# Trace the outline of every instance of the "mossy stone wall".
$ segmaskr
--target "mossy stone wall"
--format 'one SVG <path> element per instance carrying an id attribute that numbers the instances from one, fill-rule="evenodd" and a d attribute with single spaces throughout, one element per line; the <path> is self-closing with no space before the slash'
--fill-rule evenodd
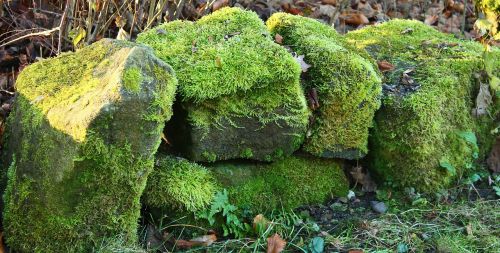
<path id="1" fill-rule="evenodd" d="M 167 131 L 166 135 L 183 155 L 195 161 L 212 161 L 236 158 L 249 158 L 259 160 L 274 160 L 283 155 L 289 155 L 299 147 L 304 138 L 309 114 L 303 92 L 299 83 L 300 67 L 290 54 L 281 46 L 273 42 L 265 25 L 255 13 L 237 8 L 224 8 L 195 22 L 177 21 L 166 23 L 139 35 L 138 41 L 154 48 L 156 54 L 175 69 L 179 80 L 179 89 L 178 96 L 180 103 Z"/>
<path id="2" fill-rule="evenodd" d="M 322 157 L 356 159 L 364 157 L 368 152 L 368 131 L 372 124 L 373 115 L 380 105 L 381 85 L 381 78 L 375 64 L 363 49 L 358 49 L 351 46 L 332 28 L 313 19 L 282 13 L 275 13 L 266 23 L 272 34 L 278 34 L 283 37 L 283 44 L 288 46 L 298 55 L 303 55 L 306 63 L 312 65 L 304 74 L 303 86 L 307 94 L 311 97 L 317 94 L 315 109 L 313 113 L 313 119 L 303 149 L 312 154 Z"/>
<path id="3" fill-rule="evenodd" d="M 479 90 L 480 82 L 489 82 L 479 77 L 484 69 L 483 46 L 478 43 L 458 40 L 418 21 L 400 20 L 393 20 L 382 24 L 368 27 L 347 34 L 348 40 L 359 47 L 367 49 L 375 59 L 388 61 L 396 67 L 386 75 L 382 108 L 375 115 L 376 126 L 371 135 L 370 169 L 376 171 L 383 180 L 399 186 L 412 187 L 422 191 L 434 192 L 438 189 L 447 187 L 455 179 L 472 168 L 476 159 L 488 149 L 494 139 L 490 132 L 492 125 L 492 116 L 496 113 L 493 105 L 489 109 L 489 115 L 474 116 L 472 112 L 475 107 L 475 100 Z M 495 59 L 496 65 L 500 59 Z"/>

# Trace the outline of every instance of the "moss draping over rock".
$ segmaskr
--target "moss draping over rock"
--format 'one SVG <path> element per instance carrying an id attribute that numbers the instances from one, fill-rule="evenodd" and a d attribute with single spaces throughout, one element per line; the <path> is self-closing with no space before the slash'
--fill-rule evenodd
<path id="1" fill-rule="evenodd" d="M 4 230 L 7 242 L 12 249 L 22 252 L 85 252 L 111 237 L 119 236 L 127 244 L 135 244 L 137 239 L 137 225 L 140 209 L 140 197 L 154 163 L 154 155 L 160 142 L 160 136 L 165 121 L 171 117 L 176 84 L 176 79 L 170 67 L 154 56 L 151 49 L 131 43 L 111 40 L 102 40 L 74 53 L 65 53 L 58 57 L 37 62 L 24 69 L 17 80 L 17 96 L 13 111 L 8 119 L 8 123 L 2 168 L 8 168 L 8 183 L 4 198 Z"/>
<path id="2" fill-rule="evenodd" d="M 228 190 L 230 202 L 243 210 L 249 210 L 255 213 L 269 212 L 278 208 L 292 209 L 307 204 L 316 204 L 321 203 L 333 196 L 344 196 L 347 192 L 349 184 L 338 161 L 311 157 L 297 157 L 293 156 L 271 163 L 237 162 L 220 162 L 204 167 L 188 160 L 171 157 L 160 158 L 158 165 L 150 177 L 145 193 L 145 204 L 157 208 L 172 210 L 172 207 L 176 207 L 180 210 L 199 211 L 212 201 L 215 191 L 225 188 Z"/>
<path id="3" fill-rule="evenodd" d="M 371 167 L 381 176 L 396 185 L 413 187 L 423 191 L 433 191 L 447 186 L 452 180 L 472 167 L 475 160 L 488 149 L 493 139 L 489 134 L 491 123 L 491 116 L 495 114 L 494 106 L 489 107 L 489 113 L 478 117 L 474 116 L 476 98 L 481 82 L 488 82 L 480 75 L 484 68 L 483 47 L 477 43 L 458 40 L 418 21 L 394 20 L 381 24 L 350 32 L 347 36 L 350 42 L 361 48 L 365 48 L 377 60 L 391 62 L 396 69 L 387 73 L 384 88 L 384 95 L 382 109 L 376 113 L 376 126 L 371 137 Z M 497 66 L 500 59 L 494 59 Z"/>
<path id="4" fill-rule="evenodd" d="M 143 199 L 144 203 L 148 206 L 156 208 L 162 208 L 177 209 L 182 211 L 195 212 L 202 210 L 211 204 L 214 195 L 219 188 L 212 174 L 209 170 L 202 166 L 182 158 L 160 155 L 159 154 L 156 160 L 155 167 L 148 180 L 146 188 L 144 192 Z"/>
<path id="5" fill-rule="evenodd" d="M 166 23 L 139 35 L 138 41 L 153 47 L 157 56 L 172 66 L 176 72 L 179 80 L 179 97 L 181 101 L 171 122 L 173 132 L 167 128 L 166 134 L 169 141 L 191 160 L 200 161 L 224 160 L 234 158 L 250 158 L 258 160 L 273 160 L 282 155 L 287 155 L 298 149 L 303 140 L 309 115 L 303 93 L 299 83 L 300 66 L 286 50 L 273 42 L 264 24 L 255 13 L 237 8 L 224 8 L 195 22 L 177 21 Z"/>
<path id="6" fill-rule="evenodd" d="M 314 113 L 315 117 L 304 146 L 304 150 L 318 156 L 357 159 L 366 155 L 368 151 L 368 131 L 372 124 L 374 113 L 380 107 L 381 81 L 378 71 L 367 53 L 348 45 L 345 40 L 332 28 L 313 19 L 282 13 L 275 13 L 266 23 L 272 34 L 279 34 L 283 39 L 282 43 L 290 48 L 299 55 L 304 55 L 305 62 L 311 66 L 304 75 L 304 89 L 311 95 L 316 92 L 319 106 Z"/>

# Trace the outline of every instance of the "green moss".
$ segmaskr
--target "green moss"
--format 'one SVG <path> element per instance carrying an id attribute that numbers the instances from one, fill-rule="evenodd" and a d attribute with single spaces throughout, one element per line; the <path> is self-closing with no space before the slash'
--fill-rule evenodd
<path id="1" fill-rule="evenodd" d="M 173 96 L 172 83 L 142 82 L 139 95 L 131 95 L 122 84 L 122 69 L 132 66 L 162 66 L 164 72 L 171 71 L 168 67 L 144 48 L 132 44 L 109 40 L 101 41 L 79 51 L 33 64 L 24 69 L 16 83 L 18 93 L 14 108 L 8 120 L 8 137 L 2 159 L 3 166 L 10 166 L 7 190 L 4 196 L 4 230 L 7 235 L 7 242 L 11 248 L 21 252 L 87 252 L 104 240 L 121 234 L 125 244 L 137 244 L 137 222 L 140 210 L 139 200 L 154 162 L 153 155 L 159 144 L 163 122 L 171 116 L 171 109 L 162 107 L 152 102 L 158 99 Z M 145 118 L 155 115 L 164 115 L 160 123 Z M 152 74 L 147 67 L 140 72 L 145 78 L 151 78 Z M 107 65 L 108 60 L 115 62 L 115 66 Z"/>
<path id="2" fill-rule="evenodd" d="M 273 34 L 279 34 L 284 38 L 282 42 L 299 55 L 304 55 L 304 61 L 312 66 L 305 73 L 304 89 L 308 91 L 315 89 L 318 95 L 319 107 L 314 113 L 315 120 L 303 149 L 317 156 L 348 158 L 353 159 L 363 157 L 368 151 L 368 130 L 372 125 L 373 114 L 380 107 L 381 81 L 378 71 L 366 52 L 352 47 L 333 29 L 313 19 L 282 13 L 275 13 L 267 22 L 267 26 Z"/>
<path id="3" fill-rule="evenodd" d="M 208 151 L 204 151 L 202 154 L 202 155 L 205 159 L 206 160 L 209 162 L 215 162 L 217 159 L 217 155 L 214 153 Z"/>
<path id="4" fill-rule="evenodd" d="M 221 185 L 228 189 L 231 202 L 243 209 L 248 209 L 256 213 L 267 212 L 280 208 L 291 209 L 307 204 L 315 204 L 322 203 L 332 196 L 343 196 L 347 194 L 348 186 L 348 182 L 338 162 L 317 158 L 289 157 L 270 164 L 242 164 L 222 163 L 214 164 L 211 168 Z"/>
<path id="5" fill-rule="evenodd" d="M 291 209 L 308 204 L 319 204 L 334 196 L 346 196 L 349 184 L 338 161 L 318 158 L 289 157 L 269 164 L 265 163 L 242 162 L 238 163 L 230 162 L 218 162 L 204 167 L 186 160 L 173 158 L 160 159 L 159 165 L 150 177 L 144 199 L 145 203 L 153 207 L 172 212 L 193 211 L 198 211 L 209 204 L 213 197 L 214 192 L 218 189 L 225 188 L 229 191 L 230 202 L 243 210 L 249 210 L 255 213 L 268 212 L 282 208 Z"/>
<path id="6" fill-rule="evenodd" d="M 143 198 L 145 204 L 151 207 L 162 208 L 164 207 L 191 212 L 195 212 L 207 207 L 212 201 L 217 188 L 215 181 L 210 172 L 205 168 L 201 166 L 183 159 L 165 156 L 158 156 L 155 168 L 149 178 L 148 183 Z"/>
<path id="7" fill-rule="evenodd" d="M 242 151 L 241 156 L 243 158 L 251 158 L 253 157 L 253 153 L 251 148 L 246 148 Z"/>
<path id="8" fill-rule="evenodd" d="M 254 12 L 246 11 L 236 8 L 224 8 L 195 22 L 177 21 L 166 23 L 139 35 L 137 41 L 152 47 L 158 57 L 173 66 L 179 81 L 178 96 L 183 104 L 182 108 L 187 111 L 188 122 L 194 131 L 201 132 L 196 141 L 206 140 L 216 143 L 211 134 L 228 128 L 241 129 L 247 127 L 242 122 L 251 119 L 259 125 L 254 129 L 249 129 L 245 131 L 258 131 L 272 125 L 282 129 L 278 135 L 299 133 L 305 132 L 309 114 L 303 92 L 299 82 L 300 67 L 290 54 L 282 47 L 274 43 L 264 24 Z M 220 159 L 234 158 L 242 153 L 239 146 L 235 153 L 229 155 L 214 151 Z M 222 144 L 227 149 L 228 143 Z M 255 151 L 254 158 L 259 158 Z M 199 154 L 195 160 L 201 159 Z"/>
<path id="9" fill-rule="evenodd" d="M 140 90 L 140 86 L 143 80 L 142 79 L 141 71 L 137 67 L 133 67 L 125 70 L 123 76 L 124 87 L 131 92 L 133 92 L 138 93 Z"/>
<path id="10" fill-rule="evenodd" d="M 385 82 L 394 88 L 385 92 L 382 109 L 375 115 L 376 126 L 371 137 L 371 149 L 370 158 L 372 167 L 382 178 L 392 181 L 398 185 L 414 187 L 422 191 L 432 191 L 445 187 L 468 169 L 477 157 L 474 146 L 461 136 L 461 132 L 472 132 L 476 135 L 481 153 L 489 147 L 492 139 L 488 132 L 492 123 L 488 116 L 473 117 L 471 113 L 480 82 L 473 76 L 484 69 L 483 48 L 480 44 L 456 39 L 418 21 L 400 20 L 393 21 L 351 32 L 346 36 L 351 43 L 366 49 L 378 60 L 385 60 L 395 65 L 395 70 L 387 73 Z M 408 90 L 402 80 L 403 71 L 412 70 L 409 75 L 414 82 L 414 90 Z M 440 160 L 447 160 L 458 171 L 455 175 L 440 166 Z"/>

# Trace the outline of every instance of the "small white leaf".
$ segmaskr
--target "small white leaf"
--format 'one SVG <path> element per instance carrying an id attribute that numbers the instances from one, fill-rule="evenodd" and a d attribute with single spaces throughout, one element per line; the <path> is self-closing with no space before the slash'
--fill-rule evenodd
<path id="1" fill-rule="evenodd" d="M 308 68 L 309 68 L 312 66 L 308 64 L 304 61 L 304 55 L 300 55 L 295 57 L 295 60 L 300 64 L 302 72 L 307 72 Z"/>
<path id="2" fill-rule="evenodd" d="M 116 38 L 118 40 L 128 40 L 130 39 L 130 35 L 122 28 L 120 28 Z"/>

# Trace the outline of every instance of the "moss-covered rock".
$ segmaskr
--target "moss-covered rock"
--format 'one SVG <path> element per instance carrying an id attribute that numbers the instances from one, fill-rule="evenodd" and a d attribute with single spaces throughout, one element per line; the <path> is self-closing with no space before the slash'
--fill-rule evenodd
<path id="1" fill-rule="evenodd" d="M 313 19 L 282 13 L 275 13 L 267 22 L 267 26 L 273 34 L 280 34 L 283 38 L 283 44 L 288 46 L 299 55 L 304 55 L 305 62 L 311 66 L 304 75 L 304 89 L 313 97 L 317 96 L 319 106 L 314 112 L 314 120 L 304 146 L 304 150 L 317 156 L 356 159 L 360 158 L 366 155 L 368 151 L 368 131 L 372 124 L 374 113 L 380 107 L 381 79 L 377 69 L 366 52 L 352 47 L 332 28 Z"/>
<path id="2" fill-rule="evenodd" d="M 258 160 L 273 160 L 277 157 L 290 154 L 298 148 L 303 140 L 309 115 L 303 93 L 299 83 L 300 66 L 286 50 L 273 42 L 264 24 L 255 13 L 235 8 L 224 8 L 195 22 L 177 21 L 166 23 L 139 35 L 137 40 L 154 48 L 156 55 L 173 66 L 179 80 L 179 103 L 175 110 L 174 117 L 168 125 L 165 134 L 173 146 L 182 152 L 184 156 L 196 161 L 211 161 L 238 158 L 250 158 Z"/>
<path id="3" fill-rule="evenodd" d="M 291 209 L 307 204 L 316 204 L 321 203 L 333 196 L 344 196 L 348 190 L 348 182 L 338 161 L 311 157 L 299 157 L 293 156 L 271 163 L 247 162 L 218 162 L 205 167 L 183 159 L 168 157 L 159 158 L 159 165 L 152 174 L 144 195 L 145 204 L 155 208 L 162 208 L 166 210 L 171 210 L 175 207 L 181 207 L 177 210 L 199 211 L 211 203 L 215 191 L 225 188 L 228 190 L 230 202 L 243 210 L 249 210 L 255 213 L 268 212 L 279 208 Z"/>
<path id="4" fill-rule="evenodd" d="M 7 136 L 2 166 L 8 169 L 8 183 L 4 198 L 4 230 L 7 243 L 18 252 L 86 252 L 108 238 L 120 237 L 132 245 L 136 242 L 140 204 L 139 200 L 154 162 L 154 155 L 160 143 L 160 135 L 166 120 L 171 117 L 176 84 L 176 79 L 170 67 L 154 56 L 151 49 L 131 43 L 111 40 L 102 40 L 74 53 L 69 53 L 32 64 L 23 70 L 16 82 L 17 96 L 13 111 L 8 119 Z"/>
<path id="5" fill-rule="evenodd" d="M 395 67 L 394 71 L 387 72 L 384 87 L 384 95 L 382 109 L 376 113 L 376 125 L 371 136 L 371 151 L 370 156 L 371 166 L 381 177 L 400 186 L 411 186 L 423 191 L 432 191 L 445 187 L 456 177 L 472 167 L 475 160 L 488 149 L 493 139 L 489 134 L 491 123 L 491 117 L 495 114 L 493 105 L 489 108 L 489 112 L 481 116 L 474 115 L 477 110 L 475 102 L 481 83 L 489 82 L 480 76 L 484 68 L 483 47 L 479 43 L 458 40 L 418 21 L 392 20 L 392 21 L 351 32 L 347 36 L 350 42 L 368 50 L 375 59 L 392 63 Z M 491 60 L 498 64 L 499 58 Z"/>
<path id="6" fill-rule="evenodd" d="M 209 170 L 202 166 L 182 158 L 167 156 L 159 154 L 156 160 L 155 167 L 148 179 L 147 185 L 142 198 L 145 204 L 150 207 L 157 208 L 167 208 L 173 210 L 181 210 L 191 212 L 196 212 L 202 210 L 210 205 L 218 188 L 216 181 Z"/>
<path id="7" fill-rule="evenodd" d="M 303 157 L 293 156 L 268 164 L 257 163 L 239 164 L 227 162 L 217 163 L 210 167 L 221 186 L 228 189 L 230 201 L 240 208 L 249 210 L 255 213 L 268 212 L 281 208 L 290 209 L 296 208 L 302 205 L 311 204 L 319 204 L 334 196 L 346 196 L 349 185 L 348 181 L 343 172 L 340 162 L 333 160 L 311 157 Z"/>

